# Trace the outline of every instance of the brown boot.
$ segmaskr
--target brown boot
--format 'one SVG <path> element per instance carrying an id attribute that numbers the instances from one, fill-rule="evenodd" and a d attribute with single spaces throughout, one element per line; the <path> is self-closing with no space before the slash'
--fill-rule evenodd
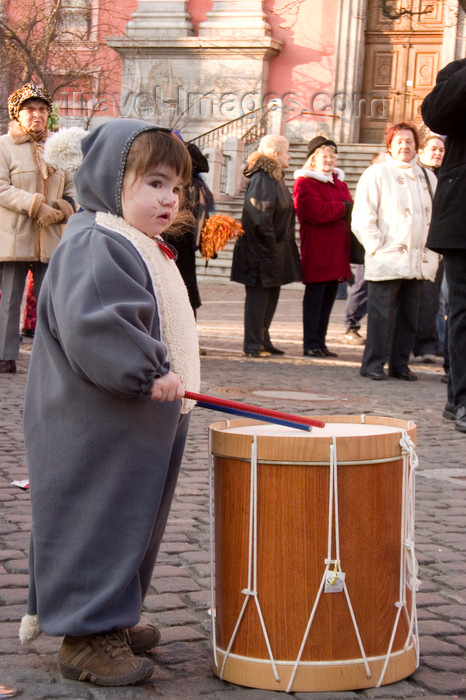
<path id="1" fill-rule="evenodd" d="M 149 679 L 153 671 L 153 664 L 149 659 L 134 656 L 127 643 L 127 637 L 124 629 L 104 634 L 88 635 L 79 637 L 65 636 L 60 649 L 58 663 L 60 671 L 65 677 L 81 681 L 86 681 L 105 686 L 120 686 L 129 685 Z"/>
<path id="2" fill-rule="evenodd" d="M 159 643 L 161 636 L 159 629 L 153 624 L 145 622 L 140 622 L 140 623 L 127 629 L 128 639 L 128 645 L 132 652 L 136 654 L 145 652 L 155 647 Z"/>
<path id="3" fill-rule="evenodd" d="M 0 360 L 0 373 L 5 373 L 5 374 L 9 373 L 13 374 L 16 373 L 16 361 L 14 360 Z"/>

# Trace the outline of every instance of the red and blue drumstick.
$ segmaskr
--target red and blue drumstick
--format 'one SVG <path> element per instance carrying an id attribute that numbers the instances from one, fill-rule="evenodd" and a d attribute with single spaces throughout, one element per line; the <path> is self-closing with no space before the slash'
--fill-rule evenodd
<path id="1" fill-rule="evenodd" d="M 325 427 L 325 423 L 321 421 L 304 416 L 300 416 L 232 401 L 196 393 L 185 391 L 185 398 L 196 401 L 197 405 L 202 407 L 246 417 L 296 428 L 301 430 L 310 431 L 312 426 L 321 428 Z"/>

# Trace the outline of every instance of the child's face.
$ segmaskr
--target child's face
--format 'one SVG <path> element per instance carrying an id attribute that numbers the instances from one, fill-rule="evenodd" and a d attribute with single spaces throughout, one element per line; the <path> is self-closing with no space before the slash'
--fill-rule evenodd
<path id="1" fill-rule="evenodd" d="M 176 174 L 175 170 L 167 165 L 160 165 L 135 179 L 131 172 L 124 177 L 121 197 L 123 218 L 133 226 L 151 238 L 164 232 L 174 221 L 178 213 L 179 197 L 184 183 Z"/>

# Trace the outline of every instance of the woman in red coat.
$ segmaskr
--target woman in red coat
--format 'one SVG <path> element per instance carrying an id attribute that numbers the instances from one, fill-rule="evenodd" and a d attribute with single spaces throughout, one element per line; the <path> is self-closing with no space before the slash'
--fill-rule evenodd
<path id="1" fill-rule="evenodd" d="M 325 341 L 330 315 L 335 299 L 339 282 L 351 277 L 349 223 L 352 205 L 352 199 L 348 188 L 344 181 L 344 173 L 335 167 L 337 147 L 334 142 L 322 136 L 317 136 L 309 142 L 306 162 L 303 169 L 295 171 L 294 203 L 300 225 L 301 254 L 303 278 L 306 287 L 303 302 L 304 355 L 311 357 L 335 357 L 336 353 L 331 352 L 327 347 Z"/>

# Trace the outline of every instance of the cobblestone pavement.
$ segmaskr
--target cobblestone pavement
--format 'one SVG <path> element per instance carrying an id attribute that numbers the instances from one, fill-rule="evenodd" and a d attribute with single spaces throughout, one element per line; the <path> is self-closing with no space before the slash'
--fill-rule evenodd
<path id="1" fill-rule="evenodd" d="M 410 677 L 392 685 L 360 691 L 290 694 L 297 698 L 409 698 L 466 697 L 466 523 L 466 436 L 455 431 L 452 423 L 441 419 L 446 394 L 441 365 L 418 365 L 419 381 L 413 384 L 397 380 L 375 382 L 359 377 L 359 364 L 363 348 L 342 344 L 344 301 L 337 301 L 332 316 L 328 345 L 339 354 L 337 359 L 311 360 L 302 357 L 301 288 L 284 288 L 272 329 L 273 341 L 287 352 L 282 358 L 246 359 L 241 356 L 242 338 L 243 289 L 240 285 L 202 282 L 203 305 L 197 314 L 201 343 L 206 353 L 202 359 L 203 393 L 296 413 L 321 414 L 373 414 L 414 420 L 418 427 L 418 458 L 416 506 L 416 547 L 422 584 L 417 598 L 421 655 L 419 669 Z M 0 685 L 15 686 L 24 699 L 68 698 L 91 699 L 195 698 L 253 700 L 284 697 L 283 693 L 245 688 L 219 680 L 210 670 L 210 556 L 208 470 L 208 425 L 226 416 L 200 408 L 194 409 L 184 463 L 166 533 L 145 610 L 162 628 L 162 644 L 152 656 L 156 666 L 152 679 L 140 687 L 109 689 L 63 679 L 56 670 L 56 654 L 61 640 L 43 636 L 27 647 L 18 642 L 18 623 L 25 610 L 27 587 L 27 555 L 30 521 L 29 494 L 10 483 L 27 477 L 21 426 L 22 401 L 31 341 L 23 341 L 17 374 L 1 376 L 0 435 Z"/>

